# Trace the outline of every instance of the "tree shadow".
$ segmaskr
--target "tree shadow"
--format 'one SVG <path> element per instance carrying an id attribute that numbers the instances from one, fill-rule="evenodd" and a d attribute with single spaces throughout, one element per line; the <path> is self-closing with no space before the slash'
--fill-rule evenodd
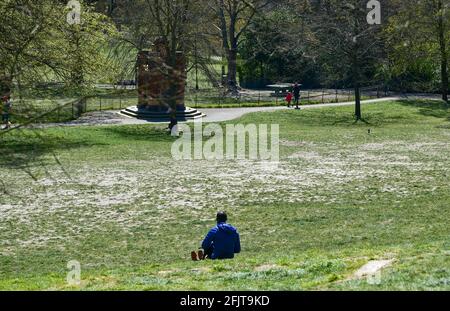
<path id="1" fill-rule="evenodd" d="M 358 124 L 359 122 L 363 123 L 367 125 L 372 125 L 370 122 L 363 118 L 359 119 L 355 118 L 354 124 Z"/>
<path id="2" fill-rule="evenodd" d="M 362 123 L 368 125 L 372 125 L 369 121 L 363 118 L 361 119 L 357 119 L 356 117 L 352 116 L 353 117 L 348 116 L 344 116 L 340 118 L 335 120 L 330 124 L 333 125 L 346 125 L 350 126 L 355 125 Z"/>
<path id="3" fill-rule="evenodd" d="M 331 125 L 350 125 L 355 124 L 355 122 L 354 118 L 346 117 L 348 116 L 344 116 L 340 118 L 336 118 L 334 121 L 328 123 Z"/>
<path id="4" fill-rule="evenodd" d="M 50 165 L 50 162 L 60 164 L 57 155 L 58 151 L 65 150 L 63 151 L 72 150 L 104 144 L 83 139 L 78 139 L 58 137 L 51 137 L 40 134 L 39 130 L 19 130 L 10 132 L 6 135 L 0 137 L 0 167 L 4 167 L 12 169 L 30 170 L 34 167 Z M 53 158 L 52 162 L 49 156 Z"/>
<path id="5" fill-rule="evenodd" d="M 153 142 L 172 142 L 176 139 L 169 134 L 163 127 L 159 128 L 152 127 L 146 126 L 117 126 L 113 127 L 108 127 L 101 129 L 110 135 L 114 135 L 118 138 L 128 140 L 133 140 Z"/>
<path id="6" fill-rule="evenodd" d="M 450 106 L 443 101 L 431 100 L 401 100 L 397 102 L 404 106 L 418 108 L 419 113 L 424 116 L 431 117 L 440 118 L 444 118 L 450 121 Z"/>

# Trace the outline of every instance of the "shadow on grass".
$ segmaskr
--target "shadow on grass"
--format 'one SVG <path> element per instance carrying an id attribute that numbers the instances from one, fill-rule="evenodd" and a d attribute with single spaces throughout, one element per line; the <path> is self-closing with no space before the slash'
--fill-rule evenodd
<path id="1" fill-rule="evenodd" d="M 72 139 L 43 134 L 38 130 L 17 130 L 4 135 L 0 136 L 0 167 L 5 167 L 13 169 L 28 169 L 37 165 L 47 165 L 49 160 L 42 159 L 47 156 L 52 156 L 58 163 L 57 152 L 63 150 L 73 150 L 85 147 L 90 147 L 96 145 L 103 145 L 100 143 L 82 139 Z"/>
<path id="2" fill-rule="evenodd" d="M 156 128 L 151 126 L 145 125 L 139 126 L 119 126 L 102 128 L 102 131 L 115 136 L 121 139 L 130 140 L 135 140 L 153 142 L 173 142 L 175 139 L 168 134 L 164 129 L 162 125 L 161 128 Z"/>
<path id="3" fill-rule="evenodd" d="M 354 116 L 352 115 L 348 115 L 350 116 L 343 116 L 340 118 L 331 123 L 331 125 L 337 125 L 337 126 L 342 125 L 347 126 L 360 125 L 377 125 L 375 124 L 369 120 L 363 117 L 362 119 L 358 119 Z"/>
<path id="4" fill-rule="evenodd" d="M 355 122 L 353 123 L 357 124 L 359 122 L 363 123 L 367 125 L 372 125 L 371 123 L 364 118 L 360 119 L 355 119 Z"/>
<path id="5" fill-rule="evenodd" d="M 446 102 L 433 100 L 434 101 L 416 100 L 402 100 L 397 102 L 403 106 L 419 108 L 419 113 L 424 116 L 430 117 L 441 118 L 445 118 L 450 121 L 450 106 L 445 103 Z"/>

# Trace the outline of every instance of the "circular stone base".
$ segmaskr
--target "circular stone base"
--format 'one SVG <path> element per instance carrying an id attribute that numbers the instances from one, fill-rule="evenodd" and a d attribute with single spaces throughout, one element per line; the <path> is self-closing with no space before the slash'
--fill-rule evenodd
<path id="1" fill-rule="evenodd" d="M 155 121 L 170 121 L 170 112 L 153 111 L 144 109 L 140 109 L 136 106 L 132 106 L 125 109 L 121 111 L 121 114 L 131 117 L 144 120 Z M 196 109 L 186 107 L 185 111 L 177 111 L 177 121 L 185 121 L 199 119 L 205 117 L 206 115 Z"/>

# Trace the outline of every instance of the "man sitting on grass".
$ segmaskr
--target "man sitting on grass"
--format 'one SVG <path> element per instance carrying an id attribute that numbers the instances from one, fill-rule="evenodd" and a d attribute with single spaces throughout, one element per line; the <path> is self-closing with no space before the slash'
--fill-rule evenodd
<path id="1" fill-rule="evenodd" d="M 236 253 L 240 253 L 241 249 L 240 242 L 240 237 L 237 229 L 227 223 L 227 215 L 224 211 L 217 214 L 217 226 L 209 231 L 202 244 L 202 248 L 204 252 L 200 250 L 198 256 L 196 252 L 192 252 L 192 258 L 194 261 L 198 260 L 202 260 L 206 258 L 213 259 L 232 259 Z"/>

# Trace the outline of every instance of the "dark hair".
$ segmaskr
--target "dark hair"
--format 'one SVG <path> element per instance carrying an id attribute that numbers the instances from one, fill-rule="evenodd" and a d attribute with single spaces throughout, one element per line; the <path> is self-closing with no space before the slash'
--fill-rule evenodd
<path id="1" fill-rule="evenodd" d="M 218 223 L 228 222 L 227 221 L 227 217 L 228 219 L 226 212 L 222 211 L 220 212 L 218 212 L 217 215 L 216 219 Z"/>

